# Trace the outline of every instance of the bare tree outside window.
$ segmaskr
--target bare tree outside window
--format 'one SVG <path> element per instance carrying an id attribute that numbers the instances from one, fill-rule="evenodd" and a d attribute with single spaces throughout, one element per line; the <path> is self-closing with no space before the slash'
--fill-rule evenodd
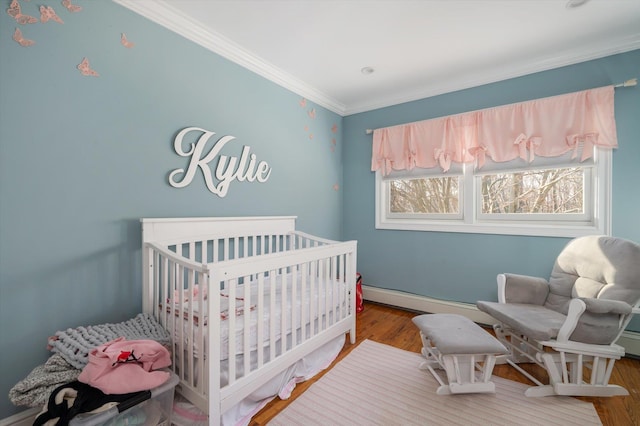
<path id="1" fill-rule="evenodd" d="M 459 205 L 458 180 L 458 176 L 451 177 L 424 178 L 414 179 L 398 179 L 390 181 L 390 211 L 393 213 L 404 213 L 443 214 L 458 213 Z"/>
<path id="2" fill-rule="evenodd" d="M 582 168 L 560 168 L 556 169 L 526 171 L 514 173 L 497 173 L 481 177 L 482 198 L 482 214 L 580 214 L 584 212 L 584 173 Z M 458 187 L 459 176 L 443 177 L 405 179 L 396 179 L 389 182 L 390 194 L 390 213 L 441 214 L 454 214 L 459 212 L 460 204 Z"/>
<path id="3" fill-rule="evenodd" d="M 471 166 L 443 173 L 438 170 L 416 170 L 384 176 L 376 173 L 376 228 L 438 232 L 461 232 L 506 235 L 524 235 L 561 237 L 572 237 L 596 233 L 606 234 L 611 232 L 610 211 L 610 188 L 612 165 L 610 151 L 598 151 L 598 155 L 593 157 L 593 161 L 579 162 L 568 159 L 570 153 L 558 160 L 544 159 L 525 165 L 519 160 L 509 164 L 488 164 L 481 170 Z"/>
<path id="4" fill-rule="evenodd" d="M 513 173 L 502 173 L 483 176 L 481 180 L 482 194 L 482 213 L 489 214 L 501 213 L 516 214 L 522 213 L 529 214 L 543 213 L 548 214 L 575 214 L 584 212 L 584 174 L 582 168 L 563 168 L 559 169 L 528 171 Z"/>

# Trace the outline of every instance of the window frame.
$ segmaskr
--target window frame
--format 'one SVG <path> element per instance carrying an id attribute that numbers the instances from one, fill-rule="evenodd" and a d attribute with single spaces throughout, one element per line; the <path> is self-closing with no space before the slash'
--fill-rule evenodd
<path id="1" fill-rule="evenodd" d="M 481 169 L 477 174 L 473 169 L 473 164 L 463 164 L 462 175 L 459 184 L 460 202 L 462 217 L 458 219 L 439 217 L 441 215 L 401 214 L 389 214 L 389 179 L 384 179 L 379 170 L 375 174 L 375 229 L 445 232 L 558 237 L 575 237 L 596 234 L 611 235 L 612 150 L 594 148 L 593 165 L 572 164 L 571 167 L 579 166 L 591 168 L 589 182 L 585 182 L 585 206 L 592 211 L 584 213 L 593 218 L 588 221 L 577 221 L 575 215 L 564 220 L 541 220 L 539 215 L 535 221 L 519 220 L 506 221 L 496 215 L 490 218 L 478 213 L 481 206 L 481 194 L 478 193 L 480 177 L 484 174 Z M 421 175 L 428 178 L 440 176 L 431 171 Z M 412 177 L 420 177 L 420 174 L 412 173 Z"/>

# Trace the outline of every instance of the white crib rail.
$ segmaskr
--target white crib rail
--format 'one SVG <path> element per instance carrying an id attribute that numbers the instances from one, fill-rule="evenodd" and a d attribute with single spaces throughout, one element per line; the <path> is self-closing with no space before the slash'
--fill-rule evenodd
<path id="1" fill-rule="evenodd" d="M 219 318 L 210 322 L 209 334 L 210 388 L 209 412 L 224 412 L 290 365 L 337 336 L 350 331 L 351 341 L 355 340 L 355 241 L 307 248 L 250 258 L 243 258 L 222 263 L 211 270 L 211 283 L 227 290 L 229 295 L 229 312 L 234 312 L 238 283 L 242 281 L 255 280 L 257 288 L 257 300 L 250 299 L 249 286 L 242 286 L 245 314 L 240 321 L 244 321 L 243 348 L 249 347 L 249 317 L 246 313 L 247 303 L 255 304 L 258 319 L 263 319 L 269 311 L 269 321 L 258 321 L 255 327 L 256 338 L 268 351 L 256 350 L 257 366 L 251 366 L 248 357 L 244 357 L 243 375 L 237 373 L 234 362 L 229 363 L 228 384 L 220 389 L 219 396 L 215 380 L 219 380 L 220 351 L 221 327 L 214 324 Z M 230 332 L 227 350 L 230 360 L 235 359 L 237 343 L 235 334 Z M 286 309 L 286 301 L 297 301 L 300 297 L 303 301 L 298 309 Z M 238 319 L 232 315 L 228 318 L 228 330 L 236 330 Z M 219 307 L 219 301 L 209 298 L 209 309 L 214 313 Z M 281 296 L 280 317 L 275 316 L 278 290 Z M 296 330 L 291 330 L 286 324 L 297 324 L 301 317 L 303 326 Z M 308 293 L 314 297 L 303 298 Z M 280 277 L 281 281 L 277 282 L 276 277 Z"/>
<path id="2" fill-rule="evenodd" d="M 355 289 L 356 241 L 339 243 L 299 232 L 253 234 L 231 237 L 218 235 L 164 242 L 169 245 L 143 242 L 144 279 L 143 304 L 144 311 L 153 314 L 173 337 L 173 368 L 180 377 L 180 392 L 203 411 L 218 414 L 209 417 L 214 424 L 222 413 L 286 368 L 332 339 L 348 331 L 352 342 L 355 342 Z M 219 314 L 205 316 L 206 312 L 221 312 L 220 290 L 228 296 L 228 318 L 225 325 L 229 331 L 225 350 L 228 367 L 226 384 L 220 387 L 221 369 L 222 321 Z M 240 372 L 233 361 L 253 345 L 257 364 L 252 365 L 249 356 L 244 356 Z M 299 308 L 288 310 L 288 302 L 291 306 L 307 293 L 318 296 L 301 303 Z M 255 305 L 256 318 L 262 319 L 270 312 L 269 319 L 252 324 L 248 309 Z M 240 307 L 239 299 L 243 299 L 244 315 L 235 317 L 236 308 Z M 301 318 L 310 320 L 297 330 L 291 328 Z M 238 327 L 245 331 L 237 337 L 234 331 Z M 274 296 L 279 290 L 282 296 L 278 301 Z M 257 335 L 252 338 L 250 334 L 252 327 Z M 254 281 L 252 286 L 242 284 Z"/>

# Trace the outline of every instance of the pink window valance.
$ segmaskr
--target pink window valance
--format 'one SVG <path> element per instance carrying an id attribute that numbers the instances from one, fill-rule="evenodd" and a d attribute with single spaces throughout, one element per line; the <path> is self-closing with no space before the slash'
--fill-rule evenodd
<path id="1" fill-rule="evenodd" d="M 454 115 L 401 125 L 378 129 L 373 132 L 372 171 L 381 171 L 384 176 L 392 171 L 439 167 L 446 172 L 452 163 L 475 163 L 478 168 L 482 167 L 487 157 L 496 162 L 503 162 L 521 158 L 531 163 L 536 156 L 553 157 L 572 152 L 572 158 L 579 157 L 581 162 L 591 157 L 595 146 L 612 149 L 618 147 L 614 114 L 614 86 L 595 89 Z"/>

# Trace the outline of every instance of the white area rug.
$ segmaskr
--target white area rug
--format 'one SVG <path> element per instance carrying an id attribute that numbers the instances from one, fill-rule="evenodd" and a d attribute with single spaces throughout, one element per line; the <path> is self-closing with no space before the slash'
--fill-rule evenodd
<path id="1" fill-rule="evenodd" d="M 406 351 L 371 341 L 365 340 L 348 355 L 273 419 L 269 426 L 316 425 L 382 425 L 386 426 L 397 425 L 541 425 L 575 426 L 602 425 L 593 405 L 570 397 L 557 397 L 528 398 L 523 395 L 527 385 L 493 376 L 492 380 L 496 386 L 496 394 L 482 394 L 436 395 L 438 384 L 428 371 L 417 369 L 423 358 L 420 354 Z"/>

